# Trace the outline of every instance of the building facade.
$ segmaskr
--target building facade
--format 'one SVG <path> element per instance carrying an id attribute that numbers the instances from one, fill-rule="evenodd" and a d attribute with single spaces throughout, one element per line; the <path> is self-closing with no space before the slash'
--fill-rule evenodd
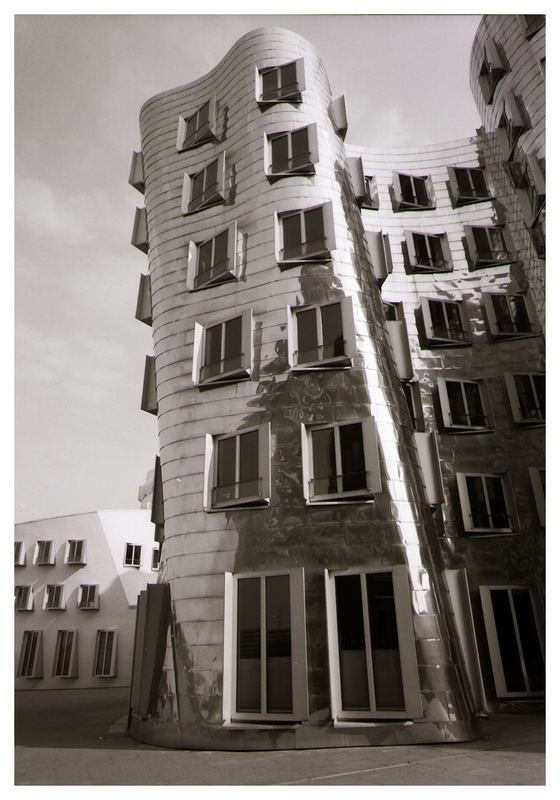
<path id="1" fill-rule="evenodd" d="M 138 593 L 157 580 L 159 561 L 159 545 L 153 538 L 154 530 L 147 510 L 110 510 L 58 517 L 17 524 L 15 528 L 15 632 L 16 688 L 25 690 L 123 687 L 130 685 Z"/>
<path id="2" fill-rule="evenodd" d="M 271 27 L 246 34 L 207 76 L 148 100 L 140 113 L 142 152 L 134 154 L 130 182 L 146 196 L 136 215 L 132 243 L 148 254 L 149 272 L 141 277 L 136 316 L 153 327 L 154 355 L 146 358 L 142 408 L 157 415 L 160 441 L 151 514 L 163 543 L 159 583 L 147 591 L 137 625 L 137 648 L 149 654 L 135 662 L 129 731 L 137 739 L 170 746 L 251 749 L 460 741 L 477 736 L 477 718 L 505 698 L 542 697 L 543 459 L 544 392 L 542 324 L 533 294 L 541 265 L 534 238 L 516 224 L 522 199 L 504 181 L 510 173 L 492 144 L 500 133 L 489 129 L 462 141 L 411 149 L 378 150 L 347 145 L 345 98 L 333 98 L 321 59 L 309 42 L 288 31 Z M 484 22 L 472 53 L 483 47 Z"/>

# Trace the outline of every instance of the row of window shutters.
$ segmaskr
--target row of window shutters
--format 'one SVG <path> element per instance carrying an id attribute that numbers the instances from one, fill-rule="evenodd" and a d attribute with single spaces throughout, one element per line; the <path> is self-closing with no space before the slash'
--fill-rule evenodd
<path id="1" fill-rule="evenodd" d="M 39 630 L 24 630 L 16 673 L 17 677 L 24 678 L 41 679 L 45 677 L 44 666 L 44 632 Z M 58 630 L 56 641 L 51 676 L 61 678 L 79 678 L 78 659 L 78 630 L 72 630 Z M 101 678 L 112 678 L 117 677 L 117 630 L 111 629 L 99 629 L 96 633 L 91 676 Z"/>
<path id="2" fill-rule="evenodd" d="M 74 539 L 66 541 L 63 563 L 70 566 L 87 566 L 87 540 Z M 56 564 L 56 557 L 54 545 L 54 540 L 45 539 L 35 541 L 31 563 L 38 566 L 52 566 Z M 142 564 L 142 545 L 126 542 L 123 560 L 123 566 L 140 568 Z M 14 565 L 19 567 L 26 565 L 26 554 L 24 541 L 18 540 L 14 544 Z M 159 547 L 152 549 L 151 569 L 158 569 L 159 563 Z"/>

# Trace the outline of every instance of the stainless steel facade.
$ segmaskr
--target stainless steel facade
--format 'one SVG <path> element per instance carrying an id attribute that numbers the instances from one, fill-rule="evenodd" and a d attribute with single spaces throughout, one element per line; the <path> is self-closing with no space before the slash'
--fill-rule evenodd
<path id="1" fill-rule="evenodd" d="M 476 715 L 496 702 L 478 593 L 478 586 L 537 586 L 542 575 L 543 543 L 534 508 L 529 470 L 543 465 L 542 428 L 517 426 L 511 416 L 503 373 L 538 373 L 544 352 L 540 334 L 498 342 L 489 332 L 484 293 L 520 293 L 528 289 L 523 264 L 532 257 L 527 247 L 494 266 L 472 267 L 465 227 L 495 227 L 498 212 L 493 191 L 477 203 L 453 204 L 448 168 L 487 168 L 486 135 L 438 146 L 380 152 L 346 145 L 324 68 L 316 51 L 300 35 L 268 27 L 245 35 L 206 77 L 148 100 L 141 112 L 143 174 L 138 178 L 139 155 L 135 154 L 133 186 L 145 192 L 147 230 L 133 242 L 148 252 L 164 516 L 160 582 L 170 585 L 168 638 L 149 689 L 151 701 L 131 706 L 131 735 L 144 741 L 178 747 L 253 749 L 459 741 L 477 736 Z M 392 582 L 405 701 L 402 710 L 348 711 L 340 699 L 340 678 L 337 576 L 381 574 Z M 290 574 L 293 713 L 235 713 L 237 618 L 236 580 Z M 361 423 L 367 471 L 375 490 L 350 502 L 348 495 L 317 500 L 309 494 L 313 479 L 308 441 L 315 430 Z M 220 438 L 259 429 L 261 498 L 254 506 L 212 503 L 212 465 Z M 345 310 L 346 362 L 299 370 L 293 360 L 294 309 L 316 309 L 338 301 Z M 511 532 L 469 536 L 461 521 L 457 475 L 509 476 L 515 495 Z M 237 380 L 215 386 L 200 381 L 201 336 L 238 314 L 248 327 L 251 356 Z M 484 430 L 449 431 L 441 421 L 441 379 L 483 386 L 489 421 Z M 320 258 L 282 263 L 282 216 L 321 207 L 328 252 Z M 471 333 L 465 346 L 427 346 L 421 320 L 423 301 L 460 302 Z M 199 246 L 226 230 L 235 243 L 235 280 L 198 289 L 191 281 Z M 313 172 L 266 175 L 269 139 L 308 126 Z M 265 104 L 262 94 L 262 70 L 294 63 L 300 97 Z M 189 213 L 189 186 L 215 158 L 225 173 L 217 202 Z M 410 248 L 417 239 L 422 247 L 446 247 L 446 269 L 415 271 Z M 399 203 L 398 174 L 426 179 L 431 198 L 415 206 Z M 191 148 L 183 146 L 189 121 L 210 100 L 211 132 Z M 405 391 L 418 392 L 422 422 L 411 417 Z M 360 167 L 371 178 L 371 202 L 359 197 Z M 494 159 L 489 186 L 502 177 L 503 167 Z M 139 635 L 152 642 L 160 632 L 145 627 Z M 383 280 L 391 252 L 392 272 Z"/>

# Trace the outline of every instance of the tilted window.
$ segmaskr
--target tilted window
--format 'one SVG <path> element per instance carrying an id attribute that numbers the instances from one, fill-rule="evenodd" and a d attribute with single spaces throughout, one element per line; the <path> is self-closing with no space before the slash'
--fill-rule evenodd
<path id="1" fill-rule="evenodd" d="M 304 578 L 302 568 L 277 573 L 226 575 L 226 604 L 224 618 L 224 639 L 231 644 L 231 659 L 224 664 L 224 716 L 226 720 L 252 720 L 287 721 L 308 719 Z"/>
<path id="2" fill-rule="evenodd" d="M 14 566 L 25 566 L 25 549 L 23 541 L 14 541 Z"/>
<path id="3" fill-rule="evenodd" d="M 82 610 L 99 610 L 99 586 L 96 584 L 83 584 L 79 586 L 78 599 L 78 607 Z"/>
<path id="4" fill-rule="evenodd" d="M 411 270 L 421 272 L 435 272 L 448 271 L 453 269 L 451 254 L 446 234 L 435 234 L 409 231 L 405 231 L 408 259 Z"/>
<path id="5" fill-rule="evenodd" d="M 198 243 L 191 241 L 187 243 L 188 258 L 187 263 L 187 289 L 191 291 L 202 289 L 237 279 L 238 260 L 237 255 L 237 223 L 233 222 L 226 228 L 211 238 Z"/>
<path id="6" fill-rule="evenodd" d="M 509 160 L 513 153 L 520 136 L 531 127 L 527 113 L 520 99 L 511 92 L 505 93 L 503 109 L 499 121 L 497 131 L 497 136 L 505 158 Z"/>
<path id="7" fill-rule="evenodd" d="M 300 210 L 278 213 L 276 219 L 276 256 L 280 267 L 288 267 L 305 261 L 323 261 L 331 259 L 331 251 L 335 249 L 334 225 L 332 204 L 328 202 L 319 206 Z"/>
<path id="8" fill-rule="evenodd" d="M 305 79 L 304 60 L 301 58 L 279 66 L 265 67 L 256 70 L 256 94 L 257 102 L 261 104 L 271 104 L 284 101 L 295 102 L 302 102 L 301 94 L 305 89 Z"/>
<path id="9" fill-rule="evenodd" d="M 65 610 L 65 598 L 64 585 L 58 584 L 56 585 L 47 585 L 45 589 L 44 605 L 44 609 L 49 610 Z"/>
<path id="10" fill-rule="evenodd" d="M 124 566 L 135 567 L 140 567 L 141 563 L 141 552 L 142 548 L 141 545 L 137 545 L 132 543 L 126 543 L 125 552 L 124 562 Z"/>
<path id="11" fill-rule="evenodd" d="M 495 339 L 510 340 L 509 339 L 536 335 L 540 330 L 532 303 L 529 297 L 521 294 L 489 293 L 483 293 L 482 298 L 488 322 L 490 332 Z"/>
<path id="12" fill-rule="evenodd" d="M 507 71 L 507 65 L 493 39 L 488 38 L 484 46 L 483 57 L 478 79 L 482 94 L 484 99 L 487 104 L 491 103 L 493 99 L 495 90 L 500 80 Z"/>
<path id="13" fill-rule="evenodd" d="M 78 630 L 58 630 L 53 667 L 53 676 L 58 677 L 78 677 Z"/>
<path id="14" fill-rule="evenodd" d="M 40 540 L 36 542 L 35 551 L 34 564 L 39 565 L 53 565 L 55 562 L 53 540 Z"/>
<path id="15" fill-rule="evenodd" d="M 464 530 L 468 533 L 490 533 L 513 532 L 512 504 L 511 492 L 504 478 L 499 475 L 469 474 L 457 473 L 457 482 Z"/>
<path id="16" fill-rule="evenodd" d="M 202 144 L 211 141 L 217 140 L 216 128 L 216 104 L 215 97 L 213 96 L 204 103 L 191 115 L 179 117 L 176 149 L 180 152 Z"/>
<path id="17" fill-rule="evenodd" d="M 302 425 L 302 460 L 305 497 L 308 503 L 321 502 L 358 501 L 372 500 L 375 494 L 381 492 L 381 482 L 376 427 L 372 417 L 361 420 L 343 423 L 333 423 L 325 425 Z"/>
<path id="18" fill-rule="evenodd" d="M 465 238 L 470 264 L 472 269 L 508 264 L 518 260 L 513 241 L 506 227 L 480 226 L 465 226 Z"/>
<path id="19" fill-rule="evenodd" d="M 351 298 L 343 298 L 342 300 L 317 306 L 294 307 L 288 310 L 289 318 L 288 334 L 289 340 L 289 356 L 290 364 L 293 369 L 316 369 L 339 368 L 351 365 L 351 358 L 355 353 L 355 335 L 354 331 L 352 302 Z"/>
<path id="20" fill-rule="evenodd" d="M 489 412 L 489 403 L 483 381 L 472 381 L 448 379 L 438 377 L 437 382 L 444 428 L 451 432 L 463 433 L 472 432 L 484 432 L 492 429 L 492 423 Z"/>
<path id="21" fill-rule="evenodd" d="M 240 381 L 251 377 L 252 363 L 252 318 L 251 309 L 232 318 L 205 327 L 199 323 L 195 323 L 193 369 L 193 384 L 203 386 L 208 384 L 215 385 Z"/>
<path id="22" fill-rule="evenodd" d="M 325 572 L 328 626 L 329 662 L 331 666 L 331 705 L 335 720 L 382 718 L 391 719 L 416 718 L 422 715 L 422 707 L 410 599 L 410 589 L 407 569 L 404 565 L 380 570 L 356 572 Z"/>
<path id="23" fill-rule="evenodd" d="M 546 398 L 544 374 L 505 374 L 506 385 L 514 420 L 519 425 L 540 425 L 545 423 L 545 408 Z"/>
<path id="24" fill-rule="evenodd" d="M 214 437 L 207 436 L 205 508 L 210 509 L 219 509 L 231 506 L 258 506 L 267 505 L 270 501 L 270 425 L 264 424 L 259 427 L 232 434 Z"/>
<path id="25" fill-rule="evenodd" d="M 398 210 L 414 210 L 431 209 L 435 208 L 435 196 L 431 179 L 429 176 L 418 176 L 396 172 L 393 172 L 393 180 L 392 184 L 395 201 L 396 206 Z"/>
<path id="26" fill-rule="evenodd" d="M 269 134 L 265 135 L 265 173 L 270 177 L 297 174 L 313 174 L 315 170 L 314 166 L 319 160 L 318 152 L 317 125 L 313 124 L 290 131 Z"/>
<path id="27" fill-rule="evenodd" d="M 470 343 L 470 328 L 468 318 L 462 302 L 444 301 L 421 297 L 421 309 L 426 339 L 431 346 L 458 346 Z"/>
<path id="28" fill-rule="evenodd" d="M 224 202 L 225 198 L 226 157 L 225 150 L 221 155 L 214 159 L 198 172 L 192 175 L 184 174 L 181 209 L 183 214 L 194 213 L 202 209 Z"/>
<path id="29" fill-rule="evenodd" d="M 117 632 L 113 630 L 97 630 L 93 672 L 94 677 L 116 677 L 117 673 Z"/>
<path id="30" fill-rule="evenodd" d="M 83 540 L 68 540 L 66 551 L 66 563 L 70 565 L 75 564 L 82 565 L 86 564 L 86 542 Z"/>
<path id="31" fill-rule="evenodd" d="M 18 611 L 33 611 L 33 593 L 31 585 L 17 585 L 15 588 L 15 609 Z"/>
<path id="32" fill-rule="evenodd" d="M 42 631 L 32 630 L 24 630 L 17 671 L 17 676 L 27 678 L 43 678 L 43 672 Z"/>
<path id="33" fill-rule="evenodd" d="M 480 168 L 454 167 L 448 167 L 449 185 L 452 200 L 456 206 L 460 206 L 487 200 L 493 196 L 488 187 L 484 170 Z"/>

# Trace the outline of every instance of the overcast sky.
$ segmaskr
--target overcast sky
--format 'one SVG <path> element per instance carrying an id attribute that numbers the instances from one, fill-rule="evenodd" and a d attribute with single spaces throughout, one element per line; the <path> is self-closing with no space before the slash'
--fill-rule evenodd
<path id="1" fill-rule="evenodd" d="M 192 81 L 212 69 L 239 37 L 256 26 L 275 25 L 295 30 L 312 42 L 323 57 L 334 95 L 345 93 L 349 119 L 348 143 L 379 147 L 440 142 L 471 136 L 480 122 L 468 85 L 469 54 L 479 16 L 19 16 L 16 20 L 16 272 L 16 522 L 101 508 L 137 507 L 137 489 L 152 465 L 157 448 L 157 419 L 139 410 L 145 354 L 152 352 L 151 329 L 134 319 L 139 273 L 147 270 L 147 258 L 129 245 L 135 206 L 144 200 L 127 182 L 132 149 L 139 150 L 138 115 L 141 104 L 155 93 Z"/>

